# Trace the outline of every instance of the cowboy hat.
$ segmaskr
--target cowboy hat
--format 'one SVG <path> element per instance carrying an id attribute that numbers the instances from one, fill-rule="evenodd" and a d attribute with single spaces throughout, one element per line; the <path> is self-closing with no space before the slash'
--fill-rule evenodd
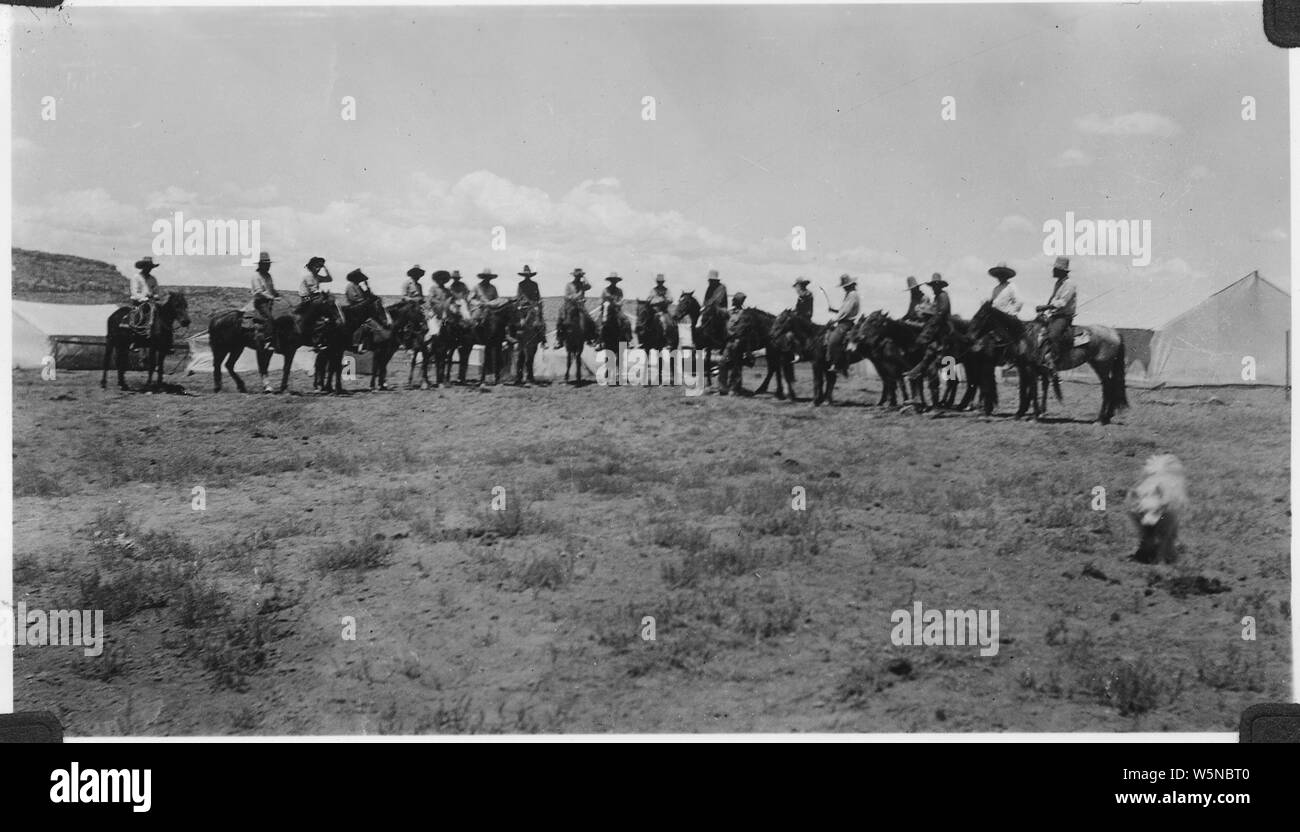
<path id="1" fill-rule="evenodd" d="M 134 267 L 138 269 L 147 271 L 158 267 L 160 264 L 154 262 L 152 256 L 149 256 L 135 262 Z"/>
<path id="2" fill-rule="evenodd" d="M 268 252 L 262 251 L 259 256 L 258 267 L 269 265 L 273 262 L 270 258 Z"/>
<path id="3" fill-rule="evenodd" d="M 1016 271 L 1007 266 L 1006 263 L 1001 263 L 989 269 L 988 274 L 1002 281 L 1008 280 L 1012 278 L 1016 275 Z"/>
<path id="4" fill-rule="evenodd" d="M 496 274 L 491 272 L 487 267 L 483 267 L 485 268 L 477 275 L 478 278 L 490 280 L 495 278 L 498 276 Z"/>
<path id="5" fill-rule="evenodd" d="M 450 279 L 451 277 L 450 273 L 445 270 L 437 270 L 432 273 L 431 278 L 433 281 L 441 283 Z"/>
<path id="6" fill-rule="evenodd" d="M 942 275 L 937 272 L 932 274 L 931 278 L 927 283 L 932 286 L 943 287 L 949 285 L 947 281 L 943 279 Z"/>
<path id="7" fill-rule="evenodd" d="M 577 277 L 585 276 L 585 271 L 581 268 L 575 268 L 571 273 L 572 276 Z"/>
<path id="8" fill-rule="evenodd" d="M 908 276 L 906 280 L 907 287 L 907 291 L 919 290 L 920 285 L 914 276 Z"/>
<path id="9" fill-rule="evenodd" d="M 607 281 L 616 282 L 623 280 L 616 272 L 611 272 L 611 274 L 605 278 Z"/>
<path id="10" fill-rule="evenodd" d="M 451 273 L 451 280 L 462 280 L 462 276 L 460 274 L 459 270 L 453 270 Z"/>
<path id="11" fill-rule="evenodd" d="M 323 257 L 314 256 L 309 259 L 305 265 L 305 268 L 309 269 L 318 268 L 324 266 L 326 261 Z"/>
<path id="12" fill-rule="evenodd" d="M 711 270 L 708 272 L 707 279 L 709 281 L 716 281 L 720 280 L 718 270 Z"/>
<path id="13" fill-rule="evenodd" d="M 665 283 L 665 276 L 662 274 L 657 274 L 655 280 L 656 284 L 661 284 Z"/>
<path id="14" fill-rule="evenodd" d="M 406 272 L 407 276 L 415 278 L 421 277 L 427 272 L 418 265 L 415 265 Z"/>
<path id="15" fill-rule="evenodd" d="M 742 303 L 746 300 L 747 296 L 743 291 L 737 291 L 733 296 L 732 301 L 733 305 L 738 305 Z"/>
<path id="16" fill-rule="evenodd" d="M 350 282 L 357 283 L 368 281 L 368 277 L 359 268 L 353 270 L 346 276 L 346 280 Z"/>
<path id="17" fill-rule="evenodd" d="M 839 279 L 839 286 L 842 288 L 848 288 L 856 286 L 856 280 L 846 273 L 841 275 Z"/>
<path id="18" fill-rule="evenodd" d="M 1069 257 L 1058 256 L 1055 261 L 1053 267 L 1053 271 L 1059 271 L 1067 273 L 1070 271 L 1069 262 Z"/>
<path id="19" fill-rule="evenodd" d="M 523 271 L 516 273 L 520 276 L 526 278 L 531 278 L 537 275 L 538 273 L 532 270 L 529 265 L 525 265 Z"/>
<path id="20" fill-rule="evenodd" d="M 807 285 L 811 282 L 808 278 L 800 277 L 794 282 L 793 286 L 797 287 L 801 285 Z"/>

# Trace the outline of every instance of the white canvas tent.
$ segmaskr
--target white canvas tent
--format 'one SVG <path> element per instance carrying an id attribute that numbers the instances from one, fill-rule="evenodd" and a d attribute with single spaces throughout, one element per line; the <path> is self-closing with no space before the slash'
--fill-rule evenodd
<path id="1" fill-rule="evenodd" d="M 13 367 L 17 369 L 39 369 L 47 356 L 53 356 L 57 369 L 96 369 L 101 368 L 106 341 L 106 320 L 118 307 L 114 305 L 83 305 L 42 303 L 12 300 L 12 325 Z"/>
<path id="2" fill-rule="evenodd" d="M 1291 322 L 1289 294 L 1260 276 L 1257 270 L 1215 293 L 1193 308 L 1159 327 L 1152 338 L 1148 379 L 1169 385 L 1287 384 L 1288 343 Z M 1254 379 L 1243 378 L 1243 368 L 1253 360 Z"/>
<path id="3" fill-rule="evenodd" d="M 1257 270 L 1234 282 L 1168 321 L 1147 327 L 1120 328 L 1127 352 L 1127 382 L 1137 386 L 1177 386 L 1262 385 L 1282 386 L 1288 384 L 1289 336 L 1291 327 L 1290 294 L 1260 276 Z M 1085 365 L 1062 375 L 1073 380 L 1096 382 L 1095 373 Z M 1253 361 L 1254 380 L 1242 377 L 1244 368 Z M 1076 324 L 1096 323 L 1084 312 L 1076 320 Z"/>

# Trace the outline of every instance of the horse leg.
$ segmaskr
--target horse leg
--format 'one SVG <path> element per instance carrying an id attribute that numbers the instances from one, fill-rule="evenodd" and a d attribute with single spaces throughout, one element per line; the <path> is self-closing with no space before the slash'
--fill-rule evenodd
<path id="1" fill-rule="evenodd" d="M 125 342 L 120 342 L 116 357 L 116 365 L 119 388 L 123 390 L 130 390 L 126 381 L 125 374 L 126 367 L 129 360 L 129 348 Z"/>

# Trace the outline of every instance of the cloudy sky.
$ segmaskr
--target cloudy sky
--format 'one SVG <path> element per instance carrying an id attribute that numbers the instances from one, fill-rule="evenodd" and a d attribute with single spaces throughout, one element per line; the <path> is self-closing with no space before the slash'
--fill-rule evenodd
<path id="1" fill-rule="evenodd" d="M 1151 265 L 1134 268 L 1131 257 L 1075 257 L 1084 322 L 1157 323 L 1254 268 L 1289 291 L 1287 54 L 1263 40 L 1257 3 L 1124 5 L 791 7 L 258 9 L 90 9 L 13 14 L 14 245 L 109 260 L 125 271 L 151 248 L 154 221 L 182 210 L 188 219 L 258 219 L 281 286 L 295 287 L 303 261 L 320 253 L 338 276 L 361 265 L 380 291 L 395 292 L 408 265 L 507 274 L 532 264 L 546 294 L 557 294 L 575 265 L 600 278 L 616 269 L 630 295 L 642 295 L 661 271 L 673 289 L 702 288 L 709 267 L 770 312 L 790 305 L 792 279 L 804 274 L 832 294 L 842 271 L 859 277 L 867 308 L 903 309 L 905 276 L 945 273 L 959 313 L 969 314 L 992 287 L 986 268 L 1007 260 L 1031 303 L 1049 295 L 1051 258 L 1043 255 L 1043 222 L 1066 217 L 1151 221 Z M 162 282 L 246 285 L 249 272 L 234 257 L 165 257 Z M 791 248 L 795 226 L 806 229 L 806 251 Z M 56 119 L 40 118 L 46 95 L 56 100 Z M 1244 96 L 1255 98 L 1256 119 L 1242 119 Z M 344 96 L 355 98 L 355 120 L 343 119 Z M 955 100 L 955 120 L 941 118 L 946 95 Z M 492 248 L 497 226 L 505 228 L 505 251 Z M 654 120 L 644 119 L 646 96 L 654 97 Z"/>

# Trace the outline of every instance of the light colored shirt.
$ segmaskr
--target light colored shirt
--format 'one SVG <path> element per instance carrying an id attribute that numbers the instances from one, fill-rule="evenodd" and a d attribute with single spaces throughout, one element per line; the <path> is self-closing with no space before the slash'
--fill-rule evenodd
<path id="1" fill-rule="evenodd" d="M 300 283 L 299 294 L 301 299 L 307 300 L 324 291 L 320 284 L 323 282 L 333 282 L 328 273 L 319 275 L 313 274 L 310 270 L 306 270 L 304 275 Z"/>
<path id="2" fill-rule="evenodd" d="M 132 301 L 142 302 L 153 298 L 157 293 L 158 287 L 157 280 L 150 274 L 138 273 L 130 278 L 130 297 Z"/>
<path id="3" fill-rule="evenodd" d="M 1073 317 L 1076 311 L 1076 290 L 1072 282 L 1067 278 L 1058 282 L 1047 305 L 1051 308 L 1052 312 L 1066 315 Z"/>
<path id="4" fill-rule="evenodd" d="M 837 312 L 831 323 L 838 323 L 846 321 L 851 322 L 857 319 L 860 313 L 860 299 L 855 289 L 847 293 L 838 312 Z"/>
<path id="5" fill-rule="evenodd" d="M 270 273 L 256 272 L 251 281 L 251 289 L 254 299 L 274 299 L 279 297 Z"/>
<path id="6" fill-rule="evenodd" d="M 995 288 L 991 297 L 992 307 L 997 310 L 1006 314 L 1014 316 L 1020 312 L 1023 304 L 1014 285 L 1009 282 L 1002 282 Z"/>
<path id="7" fill-rule="evenodd" d="M 424 301 L 424 290 L 420 283 L 414 278 L 409 276 L 404 284 L 402 293 L 404 299 L 411 300 L 418 303 Z"/>

